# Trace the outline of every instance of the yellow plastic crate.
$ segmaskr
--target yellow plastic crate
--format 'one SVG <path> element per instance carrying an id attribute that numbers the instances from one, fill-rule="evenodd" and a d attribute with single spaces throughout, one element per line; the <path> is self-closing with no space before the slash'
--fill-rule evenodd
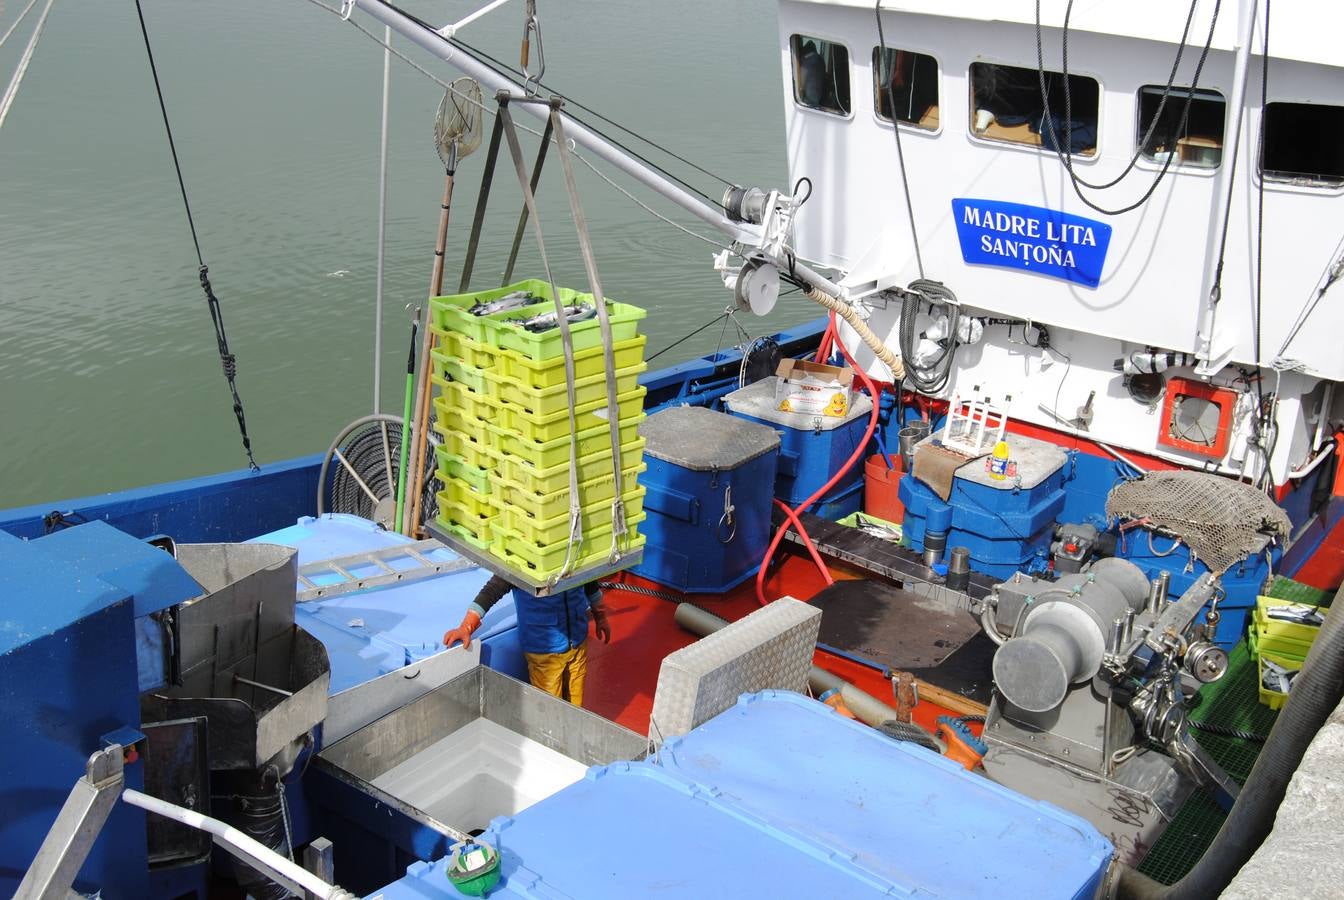
<path id="1" fill-rule="evenodd" d="M 485 422 L 492 422 L 497 418 L 500 404 L 481 393 L 473 390 L 463 384 L 456 382 L 440 383 L 436 385 L 441 389 L 434 403 L 436 412 L 455 412 Z"/>
<path id="2" fill-rule="evenodd" d="M 500 511 L 499 526 L 518 536 L 532 545 L 540 547 L 567 541 L 570 523 L 567 506 L 560 514 L 544 519 L 530 516 L 510 499 L 509 505 Z M 609 535 L 612 518 L 612 497 L 583 506 L 582 523 L 585 536 L 591 529 L 604 528 Z M 623 495 L 626 523 L 643 520 L 643 504 L 647 488 L 637 486 L 626 490 Z"/>
<path id="3" fill-rule="evenodd" d="M 559 573 L 564 564 L 569 549 L 567 539 L 551 545 L 540 546 L 509 530 L 501 524 L 497 524 L 492 530 L 491 553 L 516 570 L 534 579 L 547 579 Z M 605 528 L 585 528 L 583 538 L 575 549 L 569 571 L 578 571 L 607 560 L 611 549 L 611 526 L 608 522 Z M 644 535 L 637 533 L 636 527 L 647 515 L 642 512 L 639 517 L 626 520 L 629 530 L 619 551 L 626 553 L 643 547 L 646 539 Z"/>
<path id="4" fill-rule="evenodd" d="M 492 396 L 498 382 L 490 377 L 490 371 L 473 367 L 459 359 L 450 356 L 436 348 L 431 351 L 431 382 L 443 393 L 451 383 L 460 383 L 472 390 L 487 396 Z"/>
<path id="5" fill-rule="evenodd" d="M 493 437 L 493 448 L 497 454 L 518 456 L 537 468 L 544 469 L 568 462 L 571 450 L 569 436 L 565 435 L 553 440 L 541 442 L 527 440 L 492 423 L 487 423 L 486 427 Z M 576 459 L 605 450 L 610 453 L 610 433 L 607 421 L 591 413 L 582 417 L 578 423 L 580 429 L 575 435 L 577 443 Z M 642 411 L 626 419 L 619 420 L 619 446 L 624 446 L 637 438 L 639 425 L 646 416 Z"/>
<path id="6" fill-rule="evenodd" d="M 487 316 L 475 316 L 467 311 L 479 302 L 490 302 L 519 291 L 525 291 L 541 298 L 541 303 L 510 312 L 526 312 L 524 319 L 546 309 L 554 309 L 554 301 L 550 285 L 546 281 L 532 279 L 518 282 L 501 288 L 467 294 L 444 296 L 430 299 L 431 327 L 443 331 L 450 331 L 462 334 L 475 341 L 497 346 L 491 338 L 495 333 L 498 319 L 509 313 L 498 313 Z M 560 293 L 561 301 L 567 303 L 577 292 L 561 288 Z"/>
<path id="7" fill-rule="evenodd" d="M 541 390 L 564 384 L 566 379 L 563 354 L 542 360 L 535 359 L 512 350 L 503 350 L 497 359 L 496 370 L 505 377 L 518 383 L 525 388 Z M 613 359 L 617 372 L 642 363 L 648 336 L 640 335 L 627 340 L 613 342 Z M 605 359 L 601 345 L 574 353 L 575 380 L 605 374 Z"/>
<path id="8" fill-rule="evenodd" d="M 498 477 L 524 486 L 532 493 L 547 494 L 568 489 L 569 481 L 568 456 L 559 464 L 544 469 L 533 465 L 529 459 L 509 454 L 501 454 L 497 457 L 495 471 Z M 576 459 L 576 476 L 580 484 L 612 473 L 614 469 L 609 443 L 601 450 Z M 646 439 L 638 438 L 620 447 L 620 461 L 623 471 L 641 464 Z"/>
<path id="9" fill-rule="evenodd" d="M 460 458 L 449 453 L 441 445 L 434 448 L 437 459 L 437 470 L 441 481 L 446 482 L 450 479 L 458 479 L 467 483 L 480 494 L 490 494 L 493 490 L 491 482 L 492 469 L 470 465 Z"/>
<path id="10" fill-rule="evenodd" d="M 534 443 L 543 443 L 568 436 L 570 429 L 569 410 L 563 403 L 558 410 L 544 416 L 535 416 L 520 407 L 501 402 L 493 423 L 497 427 Z M 644 398 L 647 392 L 644 386 L 617 396 L 618 407 L 617 414 L 620 420 L 642 413 Z M 606 413 L 607 403 L 604 387 L 601 398 L 580 405 L 575 408 L 575 424 L 581 429 L 594 412 Z"/>
<path id="11" fill-rule="evenodd" d="M 434 403 L 435 418 L 434 423 L 435 430 L 444 435 L 453 434 L 467 437 L 487 448 L 491 445 L 493 438 L 487 427 L 486 423 L 460 410 L 449 406 L 436 399 Z"/>
<path id="12" fill-rule="evenodd" d="M 501 315 L 491 323 L 494 329 L 493 342 L 498 346 L 538 361 L 563 360 L 563 343 L 561 329 L 556 327 L 540 332 L 531 332 L 515 323 L 554 309 L 534 307 Z M 646 310 L 630 305 L 606 299 L 613 345 L 635 338 L 639 321 L 647 315 Z M 584 321 L 571 323 L 569 329 L 574 353 L 601 346 L 603 340 L 599 320 L 595 317 Z M 592 294 L 577 294 L 564 301 L 565 305 L 594 304 Z"/>
<path id="13" fill-rule="evenodd" d="M 529 387 L 510 379 L 503 379 L 498 384 L 495 396 L 500 400 L 537 417 L 547 417 L 565 412 L 569 406 L 568 392 L 563 381 L 554 387 L 539 389 Z M 588 406 L 599 401 L 605 404 L 607 393 L 607 380 L 604 371 L 594 375 L 576 379 L 574 389 L 576 409 Z M 639 389 L 638 376 L 647 368 L 647 364 L 641 362 L 615 372 L 615 382 L 618 401 L 624 403 L 621 398 Z"/>
<path id="14" fill-rule="evenodd" d="M 1320 626 L 1283 621 L 1269 616 L 1269 611 L 1274 608 L 1295 607 L 1313 611 L 1323 616 L 1327 614 L 1328 609 L 1281 599 L 1262 596 L 1258 596 L 1253 616 L 1254 626 L 1262 637 L 1284 638 L 1297 642 L 1304 642 L 1309 646 L 1320 632 Z"/>
<path id="15" fill-rule="evenodd" d="M 1259 698 L 1261 703 L 1272 709 L 1280 709 L 1287 701 L 1289 694 L 1268 688 L 1264 685 L 1265 666 L 1266 660 L 1271 661 L 1288 669 L 1300 671 L 1303 661 L 1266 651 L 1262 649 L 1258 656 L 1257 669 Z"/>
<path id="16" fill-rule="evenodd" d="M 508 505 L 504 511 L 520 519 L 547 520 L 557 516 L 568 515 L 570 499 L 570 493 L 567 484 L 563 489 L 546 493 L 535 492 L 529 484 L 503 479 L 496 474 L 491 477 L 493 493 L 508 498 Z M 579 484 L 580 505 L 584 508 L 605 503 L 609 505 L 615 494 L 615 477 L 609 469 L 606 474 Z M 622 483 L 624 494 L 627 498 L 638 485 L 638 476 L 648 469 L 644 463 L 622 471 Z M 527 533 L 517 526 L 509 526 L 522 533 Z"/>
<path id="17" fill-rule="evenodd" d="M 442 438 L 441 446 L 444 452 L 460 459 L 468 465 L 480 468 L 493 468 L 496 463 L 496 456 L 487 443 L 478 440 L 458 429 L 446 427 L 437 420 L 432 427 Z"/>
<path id="18" fill-rule="evenodd" d="M 491 549 L 493 538 L 493 530 L 491 522 L 486 522 L 475 525 L 464 524 L 453 520 L 446 511 L 441 510 L 436 520 L 437 524 L 449 532 L 478 550 L 488 553 Z"/>
<path id="19" fill-rule="evenodd" d="M 443 488 L 437 495 L 441 509 L 450 508 L 462 514 L 454 517 L 458 521 L 467 522 L 478 519 L 492 519 L 500 514 L 501 505 L 508 502 L 508 498 L 490 493 L 480 492 L 470 483 L 460 479 L 450 478 L 443 482 Z"/>
<path id="20" fill-rule="evenodd" d="M 467 335 L 452 331 L 446 331 L 436 328 L 431 330 L 439 342 L 434 352 L 445 358 L 458 361 L 463 366 L 475 369 L 488 370 L 496 369 L 504 351 L 485 343 L 474 340 Z"/>

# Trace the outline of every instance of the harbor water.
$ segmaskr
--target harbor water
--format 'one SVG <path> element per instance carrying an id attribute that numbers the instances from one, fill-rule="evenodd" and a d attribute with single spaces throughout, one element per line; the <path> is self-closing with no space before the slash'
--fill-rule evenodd
<path id="1" fill-rule="evenodd" d="M 57 3 L 0 138 L 0 507 L 34 503 L 240 468 L 245 465 L 133 4 Z M 342 424 L 371 411 L 382 48 L 307 0 L 239 0 L 228 4 L 142 0 L 206 264 L 223 310 L 256 457 L 261 464 L 323 450 Z M 627 4 L 604 0 L 552 3 L 539 3 L 549 85 L 730 181 L 786 189 L 781 74 L 774 6 L 770 0 Z M 614 298 L 647 307 L 650 355 L 715 317 L 731 299 L 711 267 L 712 246 L 659 221 L 579 164 L 578 178 L 604 288 Z M 393 59 L 381 407 L 400 412 L 411 307 L 426 299 L 443 176 L 431 135 L 442 88 L 400 60 Z M 497 176 L 472 287 L 497 286 L 522 199 L 505 156 Z M 554 153 L 538 197 L 557 282 L 587 286 Z M 485 155 L 485 146 L 460 164 L 450 227 L 446 287 L 455 290 Z M 523 4 L 519 1 L 470 26 L 461 37 L 500 59 L 516 65 Z M 579 111 L 585 117 L 717 200 L 725 186 Z M 739 342 L 733 328 L 716 325 L 654 362 L 655 367 Z M 815 317 L 816 309 L 793 293 L 767 319 L 742 318 L 753 335 Z M 617 182 L 672 219 L 718 241 L 706 227 L 618 175 Z M 406 8 L 432 22 L 446 22 L 481 4 L 407 2 Z M 0 71 L 7 80 L 27 38 L 26 24 L 0 50 Z M 458 73 L 403 43 L 398 46 L 445 81 Z M 519 278 L 541 272 L 530 233 L 517 268 Z M 0 1 L 0 32 L 16 19 L 24 4 Z"/>

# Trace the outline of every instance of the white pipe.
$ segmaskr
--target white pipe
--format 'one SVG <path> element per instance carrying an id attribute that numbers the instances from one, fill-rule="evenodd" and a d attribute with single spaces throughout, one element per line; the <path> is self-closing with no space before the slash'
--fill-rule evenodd
<path id="1" fill-rule="evenodd" d="M 389 110 L 391 55 L 391 28 L 385 28 L 382 92 L 380 152 L 379 185 L 379 209 L 378 220 L 375 295 L 375 315 L 373 369 L 373 414 L 378 415 L 381 410 L 382 329 L 385 250 L 389 128 Z"/>
<path id="2" fill-rule="evenodd" d="M 512 0 L 494 0 L 475 12 L 468 15 L 457 22 L 444 27 L 437 32 L 441 37 L 451 38 L 462 28 L 511 1 Z"/>
<path id="3" fill-rule="evenodd" d="M 48 0 L 37 22 L 4 95 L 0 100 L 0 127 L 2 127 L 16 96 L 20 85 L 26 73 L 38 42 L 43 31 L 54 0 Z M 22 15 L 28 14 L 26 9 Z"/>
<path id="4" fill-rule="evenodd" d="M 1316 457 L 1299 469 L 1293 470 L 1287 473 L 1286 480 L 1295 480 L 1303 478 L 1310 474 L 1334 454 L 1334 448 L 1330 448 L 1318 453 Z"/>
<path id="5" fill-rule="evenodd" d="M 1214 219 L 1210 242 L 1206 256 L 1205 286 L 1208 292 L 1202 326 L 1202 356 L 1211 361 L 1214 352 L 1212 344 L 1218 297 L 1213 293 L 1218 278 L 1219 250 L 1230 213 L 1230 198 L 1233 187 L 1233 171 L 1236 167 L 1243 123 L 1247 75 L 1254 33 L 1258 0 L 1240 0 L 1240 14 L 1236 55 L 1231 95 L 1228 100 L 1229 119 L 1227 132 L 1231 137 L 1231 154 L 1225 157 L 1218 171 L 1213 209 Z"/>
<path id="6" fill-rule="evenodd" d="M 287 889 L 301 895 L 305 893 L 323 900 L 335 900 L 352 896 L 339 887 L 330 884 L 239 830 L 221 821 L 147 795 L 132 789 L 126 789 L 121 798 L 132 805 L 212 835 L 215 842 L 239 855 L 248 863 L 264 870 L 264 874 L 274 879 Z"/>
<path id="7" fill-rule="evenodd" d="M 575 145 L 583 147 L 637 181 L 726 235 L 730 240 L 754 247 L 760 247 L 762 232 L 761 226 L 731 221 L 721 207 L 706 202 L 635 158 L 562 111 L 564 130 Z M 489 94 L 505 89 L 521 101 L 524 92 L 520 85 L 497 72 L 431 28 L 412 19 L 382 0 L 351 0 L 353 5 L 439 59 L 478 81 Z M 782 254 L 764 253 L 777 267 L 786 271 L 792 263 L 794 273 L 804 281 L 831 296 L 847 302 L 848 291 L 795 259 L 791 261 Z M 544 122 L 550 113 L 549 104 L 539 102 L 517 102 L 511 107 Z"/>

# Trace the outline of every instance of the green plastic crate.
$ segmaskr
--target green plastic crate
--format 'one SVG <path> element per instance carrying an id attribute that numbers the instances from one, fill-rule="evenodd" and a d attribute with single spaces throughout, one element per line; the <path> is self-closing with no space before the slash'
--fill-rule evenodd
<path id="1" fill-rule="evenodd" d="M 566 379 L 563 354 L 546 359 L 538 360 L 512 350 L 503 350 L 496 361 L 496 371 L 526 388 L 540 390 L 564 385 Z M 639 335 L 628 340 L 614 341 L 612 347 L 614 367 L 618 372 L 643 362 L 647 336 Z M 575 380 L 605 374 L 605 359 L 601 345 L 574 352 Z"/>
<path id="2" fill-rule="evenodd" d="M 499 380 L 490 377 L 490 371 L 473 367 L 460 360 L 445 354 L 435 348 L 431 353 L 431 382 L 442 394 L 448 390 L 448 384 L 460 383 L 478 393 L 492 397 Z"/>
<path id="3" fill-rule="evenodd" d="M 563 566 L 569 549 L 567 539 L 550 545 L 539 546 L 498 523 L 492 530 L 491 553 L 511 567 L 533 579 L 548 579 L 559 573 Z M 612 549 L 611 523 L 607 522 L 605 526 L 591 527 L 585 524 L 583 537 L 575 551 L 569 571 L 579 571 L 605 561 Z M 637 533 L 637 526 L 648 515 L 642 512 L 638 517 L 627 519 L 628 533 L 619 551 L 625 553 L 644 547 L 645 536 Z"/>
<path id="4" fill-rule="evenodd" d="M 510 454 L 499 454 L 496 460 L 495 474 L 500 478 L 523 486 L 528 492 L 542 495 L 568 490 L 569 482 L 568 455 L 559 463 L 545 468 L 536 467 L 529 459 Z M 579 457 L 576 461 L 576 478 L 581 484 L 612 473 L 614 469 L 610 447 L 608 442 L 601 450 Z M 646 440 L 638 438 L 623 445 L 620 449 L 620 463 L 623 471 L 641 464 Z"/>
<path id="5" fill-rule="evenodd" d="M 570 500 L 570 492 L 567 485 L 562 489 L 548 493 L 537 493 L 525 484 L 500 478 L 497 474 L 491 477 L 493 493 L 508 497 L 508 507 L 504 510 L 517 520 L 528 519 L 544 521 L 560 516 L 568 516 Z M 579 484 L 580 505 L 585 509 L 596 504 L 610 503 L 615 494 L 615 480 L 614 475 L 609 468 L 606 474 Z M 647 466 L 642 463 L 622 471 L 623 494 L 628 497 L 637 484 L 639 475 L 646 471 Z M 525 534 L 525 530 L 516 525 L 510 525 L 515 530 Z"/>
<path id="6" fill-rule="evenodd" d="M 569 434 L 547 442 L 531 441 L 499 428 L 491 422 L 485 425 L 492 436 L 492 448 L 497 455 L 520 457 L 540 470 L 568 463 L 571 449 Z M 580 430 L 575 434 L 577 444 L 576 457 L 580 458 L 606 450 L 609 454 L 611 446 L 610 430 L 608 422 L 590 413 L 579 422 Z M 646 416 L 642 411 L 619 422 L 619 446 L 623 447 L 638 437 L 638 426 Z M 593 422 L 587 428 L 585 422 Z"/>
<path id="7" fill-rule="evenodd" d="M 548 417 L 565 412 L 569 407 L 568 392 L 564 383 L 548 388 L 538 389 L 529 387 L 519 382 L 505 378 L 498 382 L 495 395 L 500 400 L 535 417 Z M 604 371 L 594 375 L 575 379 L 574 402 L 576 408 L 583 407 L 598 401 L 605 403 L 607 396 L 607 379 Z M 615 371 L 615 383 L 618 400 L 639 388 L 638 377 L 647 367 L 646 363 L 641 362 Z"/>
<path id="8" fill-rule="evenodd" d="M 533 415 L 523 408 L 501 402 L 491 423 L 498 428 L 512 433 L 525 441 L 540 444 L 567 437 L 570 432 L 570 422 L 568 406 L 562 404 L 560 408 L 549 414 L 540 416 Z M 639 386 L 617 397 L 617 411 L 618 421 L 624 421 L 633 416 L 642 414 L 647 388 Z M 575 407 L 575 424 L 581 430 L 595 412 L 606 413 L 607 400 L 604 386 L 600 397 Z"/>
<path id="9" fill-rule="evenodd" d="M 470 465 L 460 458 L 449 453 L 441 445 L 434 448 L 437 459 L 437 470 L 441 480 L 458 479 L 467 483 L 480 494 L 488 494 L 492 492 L 491 475 L 492 469 Z"/>
<path id="10" fill-rule="evenodd" d="M 494 339 L 498 346 L 536 360 L 559 360 L 563 358 L 563 342 L 560 327 L 534 333 L 510 322 L 529 318 L 542 310 L 532 309 L 503 314 L 494 323 Z M 645 317 L 646 311 L 641 308 L 607 299 L 607 307 L 613 345 L 636 338 L 639 321 Z M 574 353 L 602 346 L 602 334 L 599 320 L 595 317 L 586 321 L 571 323 L 569 329 Z M 566 305 L 581 303 L 593 304 L 592 294 L 579 294 L 566 301 Z"/>
<path id="11" fill-rule="evenodd" d="M 515 314 L 523 313 L 524 319 L 546 309 L 554 309 L 554 296 L 548 283 L 541 280 L 529 279 L 496 289 L 465 294 L 436 297 L 430 299 L 431 327 L 440 331 L 462 334 L 472 340 L 497 347 L 493 339 L 499 318 L 509 313 L 498 313 L 487 316 L 475 316 L 467 311 L 478 302 L 489 302 L 519 291 L 526 291 L 542 298 L 544 302 L 508 312 Z M 577 292 L 561 288 L 559 292 L 562 302 L 567 302 Z"/>
<path id="12" fill-rule="evenodd" d="M 567 506 L 560 514 L 546 519 L 540 519 L 529 515 L 510 499 L 509 505 L 500 511 L 499 526 L 518 536 L 533 546 L 542 547 L 567 541 L 570 523 Z M 582 523 L 585 534 L 593 528 L 605 528 L 609 535 L 612 516 L 612 498 L 587 503 L 583 508 Z M 647 489 L 641 486 L 627 487 L 623 495 L 626 523 L 643 521 L 643 503 Z"/>

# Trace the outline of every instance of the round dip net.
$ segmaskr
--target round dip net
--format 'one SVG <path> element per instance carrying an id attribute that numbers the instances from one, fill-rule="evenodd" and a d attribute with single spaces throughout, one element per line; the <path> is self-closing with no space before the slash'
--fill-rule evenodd
<path id="1" fill-rule="evenodd" d="M 1266 539 L 1283 540 L 1289 535 L 1290 524 L 1286 514 L 1263 493 L 1247 484 L 1208 473 L 1185 471 L 1150 472 L 1140 478 L 1118 484 L 1109 493 L 1106 504 L 1107 518 L 1122 518 L 1175 536 L 1188 546 L 1195 557 L 1206 563 L 1215 575 L 1220 576 L 1233 565 L 1264 548 Z"/>

